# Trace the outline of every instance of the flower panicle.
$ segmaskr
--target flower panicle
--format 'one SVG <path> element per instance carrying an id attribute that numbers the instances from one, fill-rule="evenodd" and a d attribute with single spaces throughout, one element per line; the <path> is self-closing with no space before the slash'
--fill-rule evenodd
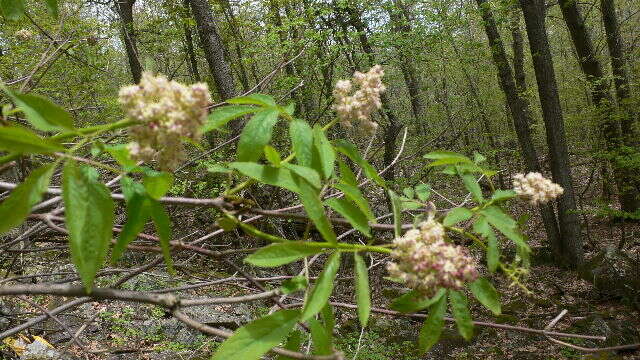
<path id="1" fill-rule="evenodd" d="M 544 177 L 540 172 L 531 172 L 526 174 L 516 174 L 513 178 L 513 188 L 518 197 L 528 201 L 532 205 L 544 204 L 558 197 L 563 194 L 564 190 L 561 186 Z"/>
<path id="2" fill-rule="evenodd" d="M 205 122 L 207 118 L 207 107 L 211 102 L 208 86 L 204 83 L 199 83 L 188 86 L 168 79 L 161 75 L 155 76 L 148 72 L 144 72 L 138 85 L 124 86 L 119 93 L 119 101 L 128 117 L 141 123 L 132 127 L 129 132 L 132 141 L 129 145 L 129 150 L 133 158 L 147 162 L 157 160 L 159 165 L 163 169 L 174 169 L 182 159 L 184 155 L 183 138 L 199 141 L 201 137 L 200 128 Z"/>
<path id="3" fill-rule="evenodd" d="M 474 261 L 466 252 L 463 247 L 444 242 L 445 228 L 431 217 L 420 225 L 419 229 L 413 229 L 408 231 L 401 237 L 394 240 L 396 246 L 391 256 L 396 260 L 387 264 L 387 269 L 391 276 L 401 279 L 409 286 L 428 296 L 433 295 L 438 288 L 461 289 L 465 283 L 474 281 L 478 276 Z"/>
<path id="4" fill-rule="evenodd" d="M 337 113 L 340 120 L 341 125 L 348 128 L 352 127 L 354 121 L 358 121 L 363 131 L 368 134 L 374 133 L 379 125 L 371 120 L 371 114 L 382 106 L 381 95 L 386 89 L 385 85 L 382 82 L 384 71 L 380 65 L 374 65 L 368 72 L 364 73 L 358 71 L 354 73 L 352 80 L 340 80 L 336 83 L 333 93 L 335 101 L 333 108 Z M 351 94 L 355 83 L 359 89 Z"/>
<path id="5" fill-rule="evenodd" d="M 33 32 L 27 29 L 21 29 L 17 31 L 14 34 L 15 37 L 22 41 L 26 41 L 31 39 L 33 36 Z"/>

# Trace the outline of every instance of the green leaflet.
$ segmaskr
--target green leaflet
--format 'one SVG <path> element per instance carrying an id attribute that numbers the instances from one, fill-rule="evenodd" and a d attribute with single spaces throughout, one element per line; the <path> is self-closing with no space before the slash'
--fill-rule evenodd
<path id="1" fill-rule="evenodd" d="M 297 193 L 300 191 L 291 171 L 285 168 L 278 168 L 271 166 L 258 164 L 251 162 L 234 162 L 229 164 L 229 167 L 237 170 L 244 175 L 267 184 L 284 188 Z"/>
<path id="2" fill-rule="evenodd" d="M 242 116 L 248 114 L 262 110 L 259 108 L 254 106 L 242 105 L 230 105 L 228 106 L 224 106 L 214 110 L 209 115 L 206 123 L 201 128 L 202 133 L 206 133 L 211 131 L 220 129 L 229 122 Z"/>
<path id="3" fill-rule="evenodd" d="M 300 119 L 294 119 L 289 124 L 289 133 L 291 140 L 292 148 L 295 154 L 298 164 L 306 167 L 312 166 L 314 154 L 314 144 L 313 131 L 309 124 L 305 121 Z"/>
<path id="4" fill-rule="evenodd" d="M 443 221 L 443 226 L 451 226 L 466 220 L 470 219 L 473 215 L 471 211 L 466 208 L 462 207 L 457 207 L 459 208 L 455 208 L 448 212 Z"/>
<path id="5" fill-rule="evenodd" d="M 302 344 L 302 340 L 303 340 L 301 331 L 295 330 L 294 330 L 289 337 L 289 338 L 283 348 L 289 350 L 294 351 L 298 351 L 298 350 Z M 295 360 L 287 356 L 279 355 L 276 360 Z"/>
<path id="6" fill-rule="evenodd" d="M 383 179 L 379 176 L 377 172 L 360 154 L 357 149 L 355 145 L 345 140 L 340 139 L 335 142 L 336 149 L 348 157 L 362 168 L 366 176 L 380 186 L 386 189 L 386 185 Z"/>
<path id="7" fill-rule="evenodd" d="M 482 304 L 488 309 L 493 312 L 494 315 L 500 315 L 501 311 L 500 297 L 498 293 L 492 284 L 485 278 L 478 278 L 477 280 L 469 284 L 469 288 L 478 301 Z"/>
<path id="8" fill-rule="evenodd" d="M 244 261 L 255 266 L 264 267 L 275 267 L 290 263 L 309 256 L 322 252 L 323 248 L 310 246 L 305 242 L 300 241 L 292 242 L 294 241 L 271 244 L 258 250 L 244 259 Z"/>
<path id="9" fill-rule="evenodd" d="M 327 242 L 337 243 L 337 238 L 333 229 L 332 225 L 328 219 L 324 210 L 323 204 L 319 196 L 318 190 L 311 185 L 308 181 L 301 177 L 294 174 L 294 179 L 299 190 L 298 195 L 308 216 L 313 222 L 316 228 Z"/>
<path id="10" fill-rule="evenodd" d="M 353 187 L 357 187 L 358 184 L 357 179 L 355 175 L 351 169 L 345 162 L 340 159 L 338 159 L 338 163 L 340 172 L 340 180 L 344 183 L 349 185 Z"/>
<path id="11" fill-rule="evenodd" d="M 366 327 L 368 322 L 371 308 L 370 289 L 369 287 L 368 270 L 362 256 L 357 253 L 354 253 L 355 281 L 357 311 L 359 320 L 362 327 Z"/>
<path id="12" fill-rule="evenodd" d="M 138 234 L 143 230 L 145 224 L 150 218 L 149 200 L 144 193 L 134 192 L 127 201 L 126 206 L 126 222 L 122 228 L 112 252 L 112 257 L 111 261 L 113 265 L 120 259 L 128 244 L 135 239 Z"/>
<path id="13" fill-rule="evenodd" d="M 90 294 L 96 273 L 102 266 L 105 260 L 112 234 L 114 211 L 114 204 L 109 191 L 104 184 L 98 182 L 90 173 L 95 170 L 88 168 L 89 171 L 83 171 L 71 160 L 64 166 L 63 175 L 63 196 L 65 207 L 65 216 L 67 220 L 67 228 L 70 234 L 69 239 L 71 255 L 72 260 L 77 269 L 86 291 Z"/>
<path id="14" fill-rule="evenodd" d="M 267 109 L 256 113 L 247 123 L 242 132 L 238 143 L 237 154 L 237 158 L 239 162 L 254 162 L 258 160 L 262 157 L 264 146 L 270 142 L 275 124 L 277 123 L 279 114 L 278 110 L 272 109 Z"/>
<path id="15" fill-rule="evenodd" d="M 268 108 L 277 106 L 275 101 L 272 97 L 268 95 L 255 93 L 250 95 L 233 98 L 225 101 L 230 104 L 250 104 L 257 105 Z"/>
<path id="16" fill-rule="evenodd" d="M 264 153 L 266 158 L 272 165 L 276 167 L 280 167 L 281 165 L 281 158 L 280 154 L 276 149 L 269 145 L 265 145 L 264 149 Z"/>
<path id="17" fill-rule="evenodd" d="M 402 234 L 402 216 L 401 218 L 402 206 L 401 200 L 392 190 L 388 190 L 388 193 L 391 200 L 393 216 L 394 218 L 394 234 L 396 238 L 400 237 Z"/>
<path id="18" fill-rule="evenodd" d="M 171 228 L 171 221 L 162 204 L 156 200 L 150 199 L 150 213 L 158 235 L 165 263 L 170 273 L 175 273 L 171 256 L 171 249 L 170 244 L 172 231 Z"/>
<path id="19" fill-rule="evenodd" d="M 325 203 L 348 220 L 351 225 L 366 236 L 371 238 L 371 230 L 369 225 L 368 220 L 364 213 L 356 206 L 352 203 L 344 199 L 334 197 L 329 199 L 325 200 Z"/>
<path id="20" fill-rule="evenodd" d="M 466 340 L 470 340 L 473 336 L 473 329 L 474 327 L 469 309 L 468 304 L 467 298 L 462 292 L 453 290 L 449 290 L 449 298 L 451 305 L 452 310 L 459 332 Z"/>
<path id="21" fill-rule="evenodd" d="M 304 322 L 320 312 L 327 302 L 333 290 L 334 282 L 340 263 L 340 252 L 334 252 L 328 259 L 322 272 L 319 276 L 305 303 L 302 313 L 300 321 Z"/>
<path id="22" fill-rule="evenodd" d="M 58 5 L 58 1 L 56 0 L 45 0 L 45 5 L 46 3 L 47 10 L 53 17 L 57 19 L 59 15 Z"/>
<path id="23" fill-rule="evenodd" d="M 394 299 L 390 307 L 394 310 L 404 313 L 414 313 L 427 308 L 436 302 L 440 300 L 441 297 L 443 297 L 446 291 L 444 289 L 440 289 L 434 296 L 430 298 L 426 297 L 421 293 L 415 290 L 413 290 Z"/>
<path id="24" fill-rule="evenodd" d="M 472 194 L 475 201 L 479 204 L 483 202 L 484 200 L 481 189 L 474 175 L 466 173 L 462 174 L 459 174 L 464 184 L 468 191 Z"/>
<path id="25" fill-rule="evenodd" d="M 443 293 L 431 307 L 428 315 L 420 331 L 418 342 L 419 351 L 423 354 L 427 352 L 433 345 L 435 345 L 440 337 L 444 323 L 444 317 L 447 306 L 447 298 Z"/>
<path id="26" fill-rule="evenodd" d="M 347 183 L 340 183 L 333 185 L 333 187 L 343 192 L 345 196 L 355 203 L 366 216 L 369 221 L 375 221 L 375 217 L 370 207 L 368 201 L 364 197 L 362 193 L 358 187 L 351 185 Z"/>
<path id="27" fill-rule="evenodd" d="M 4 150 L 19 153 L 51 153 L 65 150 L 59 143 L 53 140 L 41 137 L 29 130 L 25 128 L 17 126 L 0 126 L 0 150 Z"/>
<path id="28" fill-rule="evenodd" d="M 2 13 L 8 20 L 15 21 L 20 19 L 24 13 L 24 0 L 0 0 L 0 10 Z"/>
<path id="29" fill-rule="evenodd" d="M 143 183 L 147 193 L 150 197 L 157 200 L 164 196 L 168 192 L 171 187 L 173 183 L 173 175 L 167 172 L 148 171 L 145 175 L 143 179 Z"/>
<path id="30" fill-rule="evenodd" d="M 285 163 L 283 166 L 299 176 L 299 177 L 303 178 L 312 185 L 316 188 L 319 189 L 322 187 L 321 180 L 318 172 L 311 168 L 299 165 Z"/>
<path id="31" fill-rule="evenodd" d="M 318 157 L 319 162 L 318 166 L 321 174 L 325 179 L 329 179 L 333 173 L 336 156 L 335 151 L 333 147 L 327 138 L 323 130 L 319 125 L 315 125 L 313 129 L 314 145 L 316 149 L 316 153 Z"/>
<path id="32" fill-rule="evenodd" d="M 29 173 L 28 177 L 11 192 L 10 196 L 0 203 L 0 235 L 14 227 L 19 225 L 24 221 L 31 211 L 32 207 L 41 201 L 43 195 L 47 189 L 54 169 L 53 165 L 45 165 Z"/>
<path id="33" fill-rule="evenodd" d="M 479 212 L 484 215 L 489 223 L 517 245 L 529 252 L 530 249 L 528 245 L 519 230 L 516 221 L 514 220 L 501 209 L 496 206 L 488 206 Z"/>
<path id="34" fill-rule="evenodd" d="M 420 184 L 415 186 L 415 191 L 417 196 L 419 200 L 424 202 L 428 200 L 431 194 L 431 189 L 428 185 L 424 184 Z"/>
<path id="35" fill-rule="evenodd" d="M 292 330 L 297 322 L 300 313 L 299 310 L 280 310 L 274 313 L 258 319 L 236 330 L 233 335 L 223 342 L 221 346 L 212 357 L 211 360 L 229 360 L 233 359 L 252 360 L 257 360 L 272 348 L 280 344 Z"/>
<path id="36" fill-rule="evenodd" d="M 47 99 L 41 96 L 32 94 L 19 94 L 12 91 L 7 87 L 0 83 L 0 88 L 2 88 L 16 104 L 25 115 L 26 119 L 38 130 L 45 131 L 73 130 L 73 121 L 70 114 L 63 108 Z"/>
<path id="37" fill-rule="evenodd" d="M 332 340 L 326 329 L 320 321 L 312 317 L 313 318 L 308 319 L 307 321 L 311 334 L 313 345 L 313 355 L 330 355 L 332 352 Z"/>

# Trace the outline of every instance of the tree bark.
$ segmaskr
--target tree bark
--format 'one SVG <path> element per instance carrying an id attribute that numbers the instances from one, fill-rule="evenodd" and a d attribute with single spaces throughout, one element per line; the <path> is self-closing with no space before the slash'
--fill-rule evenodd
<path id="1" fill-rule="evenodd" d="M 476 0 L 482 15 L 485 31 L 487 35 L 494 62 L 498 71 L 498 78 L 506 99 L 522 153 L 525 166 L 528 172 L 540 172 L 540 165 L 538 159 L 537 152 L 532 139 L 530 126 L 532 122 L 527 99 L 523 94 L 527 89 L 524 81 L 519 84 L 525 88 L 519 88 L 512 74 L 504 47 L 494 19 L 486 0 Z M 550 246 L 556 258 L 562 259 L 562 245 L 556 216 L 552 204 L 547 204 L 539 206 L 539 211 L 542 218 Z M 518 61 L 514 61 L 514 68 L 517 63 L 522 64 L 522 58 Z M 514 59 L 523 53 L 514 52 Z M 514 35 L 514 43 L 517 41 Z M 520 41 L 520 50 L 522 46 Z"/>
<path id="2" fill-rule="evenodd" d="M 193 81 L 200 82 L 201 78 L 199 72 L 193 44 L 193 36 L 191 26 L 185 22 L 183 22 L 183 29 L 185 36 L 185 51 L 186 51 L 189 64 L 189 68 Z M 188 18 L 190 14 L 188 0 L 184 0 L 185 18 Z"/>
<path id="3" fill-rule="evenodd" d="M 234 49 L 236 53 L 238 70 L 237 70 L 244 92 L 246 92 L 250 90 L 249 83 L 247 73 L 243 60 L 244 56 L 241 48 L 241 44 L 243 41 L 242 35 L 240 31 L 234 14 L 230 4 L 228 0 L 220 0 L 224 13 L 226 19 L 229 24 L 231 31 L 236 41 L 234 41 Z"/>
<path id="4" fill-rule="evenodd" d="M 607 42 L 616 92 L 616 96 L 619 107 L 623 114 L 621 121 L 621 128 L 625 145 L 633 147 L 638 145 L 637 128 L 636 129 L 639 112 L 632 109 L 628 103 L 630 96 L 630 82 L 624 58 L 623 47 L 624 49 L 623 41 L 621 36 L 615 8 L 615 0 L 600 0 L 602 18 L 606 34 Z"/>
<path id="5" fill-rule="evenodd" d="M 224 45 L 218 31 L 211 9 L 207 0 L 188 0 L 190 4 L 197 26 L 202 48 L 203 50 L 217 89 L 221 99 L 225 100 L 236 96 L 236 88 L 230 65 L 225 57 Z"/>
<path id="6" fill-rule="evenodd" d="M 618 189 L 618 199 L 622 210 L 628 212 L 635 212 L 640 206 L 640 199 L 636 190 L 633 186 L 633 177 L 630 173 L 628 167 L 621 165 L 617 159 L 621 150 L 623 136 L 621 126 L 613 111 L 613 101 L 609 92 L 609 86 L 603 72 L 602 67 L 596 56 L 591 38 L 577 4 L 574 0 L 560 0 L 560 5 L 565 22 L 568 28 L 577 53 L 581 68 L 591 87 L 591 95 L 599 115 L 602 120 L 602 133 L 607 152 L 613 157 L 611 164 L 614 175 L 614 181 Z"/>
<path id="7" fill-rule="evenodd" d="M 531 54 L 533 62 L 545 126 L 547 143 L 550 154 L 551 169 L 553 180 L 564 188 L 564 193 L 557 201 L 559 226 L 562 243 L 563 260 L 566 265 L 573 268 L 580 266 L 583 261 L 583 249 L 579 219 L 576 212 L 577 210 L 565 133 L 563 116 L 561 108 L 554 69 L 546 31 L 545 18 L 545 5 L 544 0 L 519 0 L 524 15 Z"/>
<path id="8" fill-rule="evenodd" d="M 519 96 L 524 97 L 527 91 L 526 76 L 524 65 L 524 59 L 525 61 L 524 53 L 523 38 L 520 23 L 519 8 L 515 7 L 513 8 L 510 27 L 512 38 L 513 65 L 514 73 L 515 83 Z M 532 123 L 532 116 L 528 115 L 530 123 Z M 528 101 L 524 99 L 526 101 L 528 107 Z"/>
<path id="9" fill-rule="evenodd" d="M 131 73 L 133 79 L 136 84 L 140 82 L 143 70 L 139 57 L 139 52 L 138 52 L 136 36 L 133 24 L 133 7 L 136 0 L 115 0 L 117 9 L 121 22 L 120 32 L 123 39 Z"/>
<path id="10" fill-rule="evenodd" d="M 416 124 L 422 120 L 424 110 L 425 106 L 421 97 L 420 90 L 422 87 L 420 83 L 420 78 L 414 65 L 414 61 L 410 55 L 410 51 L 408 52 L 402 46 L 395 46 L 398 52 L 400 64 L 400 68 L 402 72 L 405 84 L 409 93 L 413 116 Z M 392 8 L 388 10 L 391 19 L 393 32 L 401 35 L 406 42 L 411 32 L 411 17 L 409 12 L 402 0 L 393 0 L 396 9 Z"/>

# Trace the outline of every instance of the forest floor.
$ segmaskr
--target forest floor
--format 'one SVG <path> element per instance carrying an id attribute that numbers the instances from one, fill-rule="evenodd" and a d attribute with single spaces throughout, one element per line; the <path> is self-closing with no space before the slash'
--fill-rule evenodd
<path id="1" fill-rule="evenodd" d="M 543 330 L 563 309 L 569 312 L 553 327 L 554 331 L 607 337 L 607 341 L 561 339 L 577 346 L 590 347 L 613 346 L 640 342 L 640 311 L 630 303 L 635 300 L 597 290 L 590 281 L 583 280 L 575 273 L 555 267 L 545 249 L 543 228 L 538 216 L 532 215 L 524 230 L 534 251 L 530 273 L 524 284 L 533 294 L 528 295 L 500 274 L 491 276 L 502 295 L 503 313 L 496 318 L 476 302 L 471 309 L 475 320 Z M 32 328 L 31 335 L 40 335 L 65 355 L 57 359 L 123 360 L 208 359 L 219 343 L 189 329 L 159 309 L 151 306 L 112 302 L 108 303 L 87 303 L 70 312 L 57 316 L 66 326 L 64 330 L 52 319 Z M 633 353 L 608 352 L 589 354 L 553 342 L 542 335 L 476 326 L 476 336 L 468 343 L 458 335 L 454 324 L 448 323 L 438 344 L 427 355 L 418 355 L 416 343 L 422 319 L 374 314 L 367 329 L 361 331 L 354 309 L 335 306 L 335 315 L 339 324 L 335 338 L 336 344 L 345 354 L 345 359 L 356 360 L 497 359 L 640 359 L 640 350 Z M 125 289 L 147 291 L 188 285 L 236 275 L 215 261 L 195 256 L 189 258 L 183 256 L 175 260 L 184 276 L 170 277 L 162 266 L 144 273 L 127 283 Z M 197 320 L 215 326 L 233 329 L 270 310 L 272 302 L 254 302 L 247 306 L 222 306 L 193 309 L 190 315 Z M 585 231 L 586 258 L 591 259 L 601 253 L 602 249 L 616 248 L 622 233 L 621 226 L 597 217 L 590 211 L 580 215 L 589 226 Z M 67 275 L 51 276 L 48 281 L 62 280 L 74 272 L 65 252 L 41 252 L 36 259 L 29 259 L 25 274 L 63 272 Z M 373 288 L 373 307 L 388 308 L 390 301 L 404 290 L 395 283 L 385 280 L 384 262 L 371 269 L 370 277 Z M 237 281 L 179 292 L 180 296 L 233 296 L 251 293 L 247 282 Z M 0 330 L 7 326 L 41 314 L 40 310 L 15 299 L 5 299 L 0 304 L 0 310 L 8 307 L 19 315 L 3 319 L 0 311 Z M 345 265 L 331 301 L 354 304 L 350 268 Z M 627 239 L 625 254 L 640 265 L 640 224 L 627 224 L 623 230 Z M 31 299 L 51 310 L 68 299 L 40 296 Z M 135 266 L 149 261 L 149 255 L 130 253 L 125 256 L 125 263 Z M 9 346 L 0 344 L 0 359 L 19 359 Z M 97 286 L 107 286 L 118 278 L 116 274 L 98 278 Z M 85 349 L 70 341 L 70 334 L 82 329 L 80 339 Z M 531 208 L 511 209 L 516 212 L 531 213 Z M 185 223 L 183 228 L 193 229 L 197 224 Z M 257 275 L 274 276 L 264 272 Z"/>

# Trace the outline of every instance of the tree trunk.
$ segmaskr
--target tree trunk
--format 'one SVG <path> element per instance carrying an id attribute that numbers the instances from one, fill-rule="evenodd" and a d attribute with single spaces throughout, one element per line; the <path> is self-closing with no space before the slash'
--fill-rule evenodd
<path id="1" fill-rule="evenodd" d="M 124 44 L 133 80 L 137 85 L 141 78 L 143 69 L 139 57 L 139 53 L 137 47 L 136 35 L 134 30 L 133 21 L 133 7 L 136 0 L 116 0 L 116 7 L 121 20 L 121 25 L 120 29 Z"/>
<path id="2" fill-rule="evenodd" d="M 400 66 L 407 89 L 410 97 L 412 112 L 416 125 L 421 121 L 425 107 L 420 92 L 421 86 L 419 77 L 411 55 L 411 50 L 408 51 L 400 46 L 395 46 L 399 56 Z M 401 0 L 393 0 L 397 9 L 389 8 L 389 14 L 391 19 L 393 32 L 401 35 L 404 41 L 411 35 L 411 18 L 408 10 Z"/>
<path id="3" fill-rule="evenodd" d="M 511 23 L 512 44 L 513 58 L 513 64 L 515 83 L 519 96 L 524 98 L 527 91 L 526 76 L 524 65 L 524 59 L 525 61 L 524 53 L 523 38 L 520 23 L 519 8 L 514 7 L 512 12 Z M 530 124 L 534 121 L 530 115 L 530 111 L 527 111 Z M 528 106 L 528 100 L 524 99 Z"/>
<path id="4" fill-rule="evenodd" d="M 221 0 L 220 2 L 223 8 L 223 11 L 226 19 L 229 24 L 232 34 L 236 41 L 234 41 L 234 49 L 236 53 L 238 70 L 237 70 L 244 92 L 248 92 L 250 88 L 248 80 L 247 71 L 243 62 L 244 56 L 241 48 L 241 44 L 243 41 L 242 35 L 238 27 L 236 19 L 230 4 L 228 0 Z"/>
<path id="5" fill-rule="evenodd" d="M 581 68 L 591 86 L 591 95 L 599 115 L 602 119 L 602 132 L 607 152 L 614 158 L 611 162 L 614 175 L 614 181 L 618 189 L 618 199 L 622 210 L 628 212 L 635 212 L 640 206 L 640 200 L 636 191 L 633 186 L 633 177 L 625 166 L 620 164 L 617 159 L 621 149 L 623 136 L 619 121 L 616 118 L 612 108 L 613 102 L 608 89 L 608 83 L 605 79 L 601 64 L 596 57 L 592 42 L 584 21 L 576 2 L 572 0 L 560 0 L 560 5 L 565 22 L 568 28 L 577 53 Z"/>
<path id="6" fill-rule="evenodd" d="M 601 0 L 600 2 L 603 22 L 606 34 L 607 42 L 616 92 L 616 96 L 620 110 L 624 113 L 621 122 L 621 128 L 625 145 L 632 147 L 638 146 L 637 127 L 638 116 L 640 112 L 636 111 L 627 103 L 630 97 L 630 81 L 626 69 L 623 51 L 623 41 L 621 36 L 615 8 L 615 0 Z"/>
<path id="7" fill-rule="evenodd" d="M 509 108 L 527 171 L 541 171 L 535 147 L 531 135 L 530 125 L 532 121 L 528 102 L 523 94 L 526 89 L 525 83 L 521 81 L 522 88 L 518 88 L 511 71 L 503 44 L 494 19 L 486 0 L 476 0 L 482 15 L 485 29 L 488 39 L 494 62 L 498 71 L 498 78 Z M 546 204 L 539 207 L 540 212 L 550 246 L 556 258 L 562 258 L 562 248 L 556 215 L 551 204 Z M 521 66 L 523 59 L 515 60 L 523 52 L 514 52 L 514 68 L 518 62 Z M 517 41 L 514 35 L 514 43 Z"/>
<path id="8" fill-rule="evenodd" d="M 579 219 L 576 212 L 577 210 L 564 127 L 564 121 L 560 104 L 554 68 L 546 32 L 545 17 L 545 5 L 544 0 L 519 0 L 524 16 L 535 73 L 545 126 L 547 142 L 550 154 L 551 169 L 553 180 L 564 188 L 564 193 L 557 201 L 559 226 L 562 243 L 562 251 L 566 265 L 573 268 L 580 266 L 583 261 L 583 249 Z"/>
<path id="9" fill-rule="evenodd" d="M 193 38 L 191 26 L 185 22 L 183 22 L 183 29 L 185 36 L 185 51 L 186 51 L 189 64 L 189 68 L 193 81 L 197 82 L 201 81 L 200 75 L 198 70 L 197 61 L 195 54 L 193 42 Z M 184 0 L 184 5 L 186 18 L 188 18 L 190 14 L 188 0 Z"/>
<path id="10" fill-rule="evenodd" d="M 230 66 L 224 54 L 224 46 L 221 38 L 218 32 L 212 11 L 207 0 L 188 0 L 190 4 L 197 26 L 202 48 L 221 99 L 225 100 L 236 96 L 236 90 L 235 83 Z"/>

